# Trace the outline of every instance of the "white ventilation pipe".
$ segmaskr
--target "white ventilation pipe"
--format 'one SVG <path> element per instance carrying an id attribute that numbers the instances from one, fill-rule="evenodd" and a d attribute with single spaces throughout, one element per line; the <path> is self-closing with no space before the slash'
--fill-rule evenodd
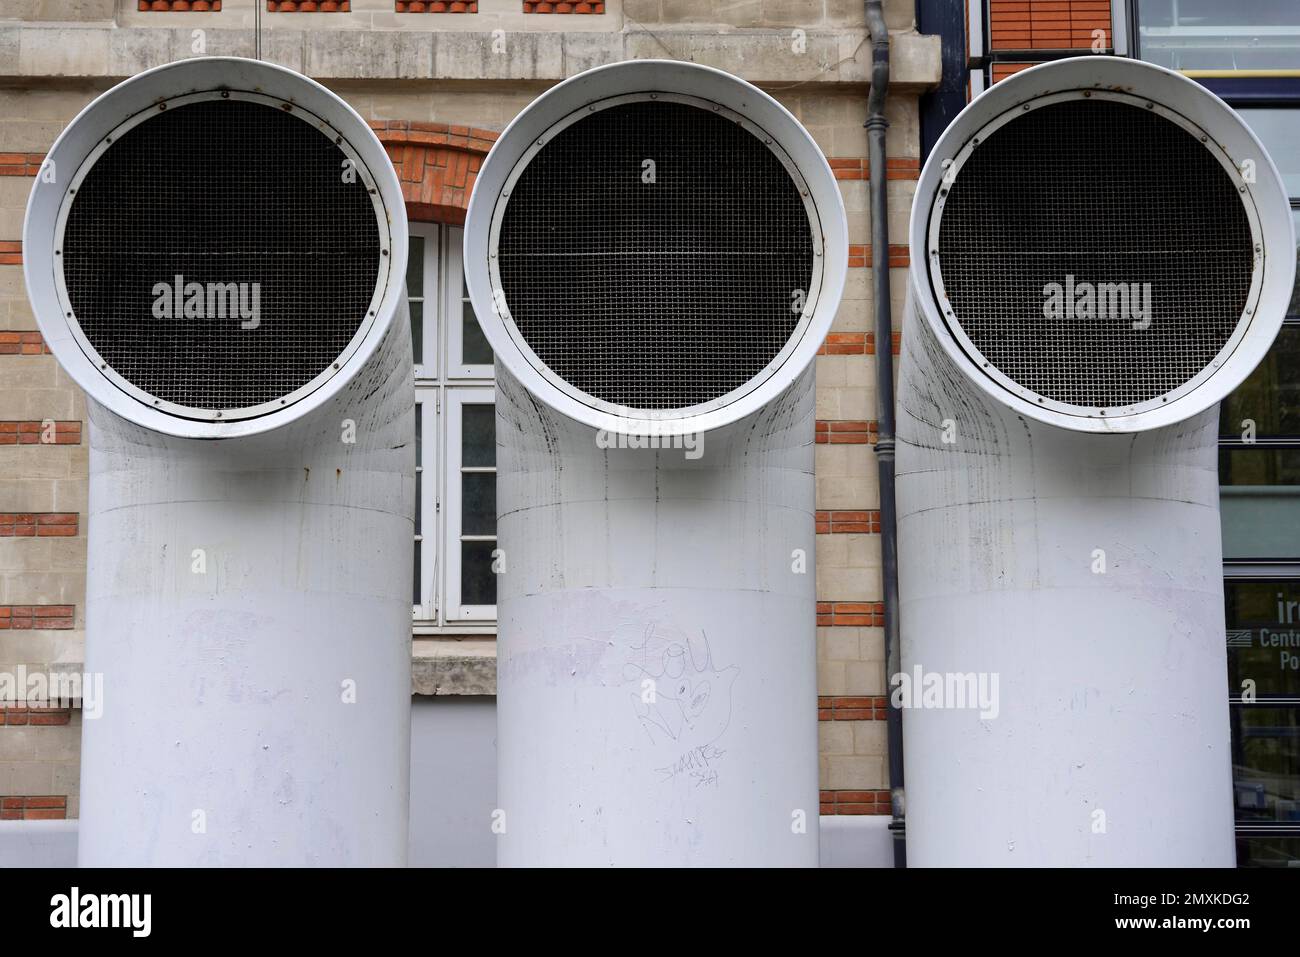
<path id="1" fill-rule="evenodd" d="M 24 232 L 26 285 L 43 335 L 62 366 L 87 395 L 90 432 L 86 670 L 103 675 L 103 716 L 83 723 L 79 857 L 82 865 L 399 865 L 405 862 L 408 806 L 410 632 L 414 475 L 411 357 L 404 287 L 408 233 L 399 183 L 378 138 L 344 101 L 304 76 L 255 60 L 206 58 L 173 63 L 138 75 L 96 98 L 57 139 L 30 198 Z"/>
<path id="2" fill-rule="evenodd" d="M 894 694 L 911 708 L 904 713 L 908 860 L 912 865 L 1233 865 L 1234 849 L 1216 443 L 1218 404 L 1260 363 L 1279 329 L 1294 281 L 1295 243 L 1285 190 L 1262 145 L 1230 108 L 1202 87 L 1173 72 L 1133 60 L 1089 56 L 1034 67 L 999 83 L 971 103 L 946 130 L 920 176 L 911 223 L 911 274 L 900 378 L 898 476 L 902 675 Z"/>
<path id="3" fill-rule="evenodd" d="M 497 357 L 498 650 L 499 862 L 504 865 L 816 865 L 818 850 L 812 362 L 839 303 L 847 262 L 846 226 L 840 195 L 827 162 L 807 132 L 774 100 L 736 77 L 691 63 L 637 60 L 588 71 L 546 92 L 506 129 L 483 165 L 467 214 L 464 261 L 471 301 Z"/>

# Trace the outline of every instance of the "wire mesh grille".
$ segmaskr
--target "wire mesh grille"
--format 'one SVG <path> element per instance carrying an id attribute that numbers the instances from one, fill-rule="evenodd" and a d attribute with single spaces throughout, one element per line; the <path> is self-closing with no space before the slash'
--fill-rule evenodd
<path id="1" fill-rule="evenodd" d="M 1246 306 L 1253 269 L 1252 234 L 1243 204 L 1229 174 L 1197 138 L 1154 112 L 1120 102 L 1087 98 L 1047 105 L 1018 116 L 978 145 L 951 184 L 942 215 L 938 245 L 943 284 L 958 324 L 989 362 L 1014 382 L 1054 401 L 1103 408 L 1151 401 L 1184 384 L 1208 366 L 1229 340 Z"/>
<path id="2" fill-rule="evenodd" d="M 108 147 L 82 182 L 70 209 L 62 248 L 63 274 L 76 321 L 102 359 L 132 385 L 162 400 L 194 408 L 224 410 L 251 407 L 283 397 L 311 381 L 338 357 L 360 326 L 376 288 L 381 258 L 378 224 L 368 190 L 337 145 L 314 126 L 279 108 L 236 99 L 213 99 L 173 108 L 137 125 Z"/>
<path id="3" fill-rule="evenodd" d="M 747 383 L 775 358 L 797 327 L 813 273 L 813 233 L 800 192 L 779 160 L 762 141 L 722 115 L 686 104 L 649 100 L 609 107 L 570 125 L 540 150 L 513 187 L 499 233 L 498 262 L 503 294 L 520 334 L 545 365 L 572 386 L 596 398 L 636 410 L 680 409 L 710 401 Z"/>

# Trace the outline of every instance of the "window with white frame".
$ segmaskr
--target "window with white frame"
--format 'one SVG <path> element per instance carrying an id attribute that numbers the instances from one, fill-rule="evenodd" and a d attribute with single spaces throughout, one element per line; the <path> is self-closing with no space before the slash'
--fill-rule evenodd
<path id="1" fill-rule="evenodd" d="M 496 448 L 492 350 L 482 333 L 467 297 L 461 258 L 461 229 L 433 224 L 412 224 L 407 286 L 411 312 L 416 394 L 417 505 L 413 610 L 418 630 L 467 630 L 496 621 Z"/>

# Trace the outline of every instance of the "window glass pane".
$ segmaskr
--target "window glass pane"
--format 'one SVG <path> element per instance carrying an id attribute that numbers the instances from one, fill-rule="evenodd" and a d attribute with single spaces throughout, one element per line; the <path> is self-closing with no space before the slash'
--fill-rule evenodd
<path id="1" fill-rule="evenodd" d="M 496 576 L 492 569 L 492 551 L 497 547 L 495 542 L 462 542 L 461 547 L 461 603 L 467 605 L 494 605 L 496 601 Z"/>
<path id="2" fill-rule="evenodd" d="M 1233 759 L 1236 818 L 1239 822 L 1276 822 L 1300 824 L 1300 709 L 1289 707 L 1265 707 L 1241 704 L 1232 706 Z"/>
<path id="3" fill-rule="evenodd" d="M 1300 197 L 1300 109 L 1238 107 L 1237 112 L 1262 142 L 1282 176 L 1288 195 L 1292 197 Z M 1296 62 L 1300 64 L 1300 49 L 1296 49 Z M 1295 9 L 1300 13 L 1300 4 L 1296 4 Z"/>
<path id="4" fill-rule="evenodd" d="M 1286 836 L 1251 836 L 1239 838 L 1237 842 L 1237 867 L 1300 867 L 1300 837 Z"/>
<path id="5" fill-rule="evenodd" d="M 462 474 L 462 508 L 461 535 L 495 535 L 496 527 L 496 475 L 492 473 L 467 472 Z M 462 595 L 462 602 L 469 601 Z"/>
<path id="6" fill-rule="evenodd" d="M 1228 649 L 1229 693 L 1237 697 L 1249 686 L 1260 696 L 1279 694 L 1300 697 L 1300 581 L 1266 582 L 1244 582 L 1230 581 L 1225 584 L 1225 596 Z"/>
<path id="7" fill-rule="evenodd" d="M 1300 485 L 1300 448 L 1277 449 L 1237 448 L 1220 450 L 1219 476 L 1221 486 L 1289 486 Z"/>
<path id="8" fill-rule="evenodd" d="M 1288 325 L 1283 328 L 1267 356 L 1242 385 L 1222 403 L 1220 421 L 1220 437 L 1244 439 L 1252 422 L 1256 439 L 1267 437 L 1300 437 L 1300 325 Z"/>
<path id="9" fill-rule="evenodd" d="M 493 352 L 478 322 L 468 295 L 467 287 L 463 285 L 462 302 L 462 363 L 467 364 L 476 364 L 489 365 L 493 363 Z"/>
<path id="10" fill-rule="evenodd" d="M 423 406 L 420 402 L 415 407 L 415 457 L 417 469 L 423 465 L 422 454 L 422 424 Z M 417 470 L 415 488 L 415 527 L 418 533 L 421 529 L 421 499 L 422 483 L 420 474 Z"/>
<path id="11" fill-rule="evenodd" d="M 1288 310 L 1290 316 L 1300 317 L 1300 209 L 1293 208 L 1292 213 L 1295 224 L 1297 236 L 1297 279 Z"/>
<path id="12" fill-rule="evenodd" d="M 1267 480 L 1271 478 L 1269 464 L 1275 461 L 1276 452 L 1245 450 L 1234 454 L 1261 474 L 1253 484 L 1224 485 L 1219 492 L 1224 559 L 1252 561 L 1300 559 L 1300 485 L 1272 485 Z M 1220 479 L 1224 482 L 1225 472 L 1221 465 Z"/>
<path id="13" fill-rule="evenodd" d="M 413 234 L 409 239 L 409 249 L 406 280 L 408 297 L 419 298 L 424 296 L 423 279 L 425 244 L 425 237 Z"/>
<path id="14" fill-rule="evenodd" d="M 491 365 L 494 360 L 493 352 L 478 323 L 470 303 L 466 302 L 463 306 L 462 323 L 462 337 L 463 363 L 471 365 Z"/>
<path id="15" fill-rule="evenodd" d="M 422 449 L 422 436 L 423 402 L 417 402 L 414 407 L 415 419 L 415 463 L 418 468 L 423 466 Z"/>
<path id="16" fill-rule="evenodd" d="M 421 574 L 421 544 L 418 540 L 414 542 L 414 553 L 413 566 L 414 572 L 413 579 L 414 581 L 412 605 L 418 605 L 422 604 L 422 599 L 420 586 Z"/>
<path id="17" fill-rule="evenodd" d="M 1141 58 L 1178 69 L 1249 69 L 1292 68 L 1300 59 L 1300 5 L 1293 0 L 1247 0 L 1243 3 L 1224 0 L 1138 0 L 1139 42 Z"/>
<path id="18" fill-rule="evenodd" d="M 495 466 L 495 407 L 489 404 L 467 404 L 462 407 L 462 467 L 488 467 Z"/>
<path id="19" fill-rule="evenodd" d="M 423 303 L 417 302 L 409 303 L 411 326 L 413 361 L 416 365 L 423 364 Z"/>
<path id="20" fill-rule="evenodd" d="M 420 580 L 421 572 L 421 541 L 417 538 L 414 543 L 414 567 L 413 604 L 418 605 L 422 604 Z M 423 466 L 422 449 L 422 428 L 423 406 L 420 402 L 415 407 L 415 454 L 417 470 Z M 421 533 L 422 517 L 422 486 L 421 473 L 417 471 L 415 485 L 415 521 L 414 525 L 417 535 Z"/>

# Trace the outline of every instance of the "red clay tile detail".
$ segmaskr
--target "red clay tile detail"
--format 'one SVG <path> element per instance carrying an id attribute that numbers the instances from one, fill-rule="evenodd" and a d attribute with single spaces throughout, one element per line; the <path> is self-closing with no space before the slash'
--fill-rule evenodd
<path id="1" fill-rule="evenodd" d="M 350 12 L 350 0 L 267 0 L 267 12 L 292 13 L 292 12 L 311 13 Z"/>
<path id="2" fill-rule="evenodd" d="M 531 14 L 604 14 L 605 6 L 603 0 L 592 0 L 592 2 L 561 2 L 561 0 L 523 0 L 523 13 Z"/>
<path id="3" fill-rule="evenodd" d="M 478 8 L 477 0 L 429 0 L 395 0 L 395 12 L 400 13 L 478 13 Z"/>
<path id="4" fill-rule="evenodd" d="M 137 7 L 138 11 L 161 12 L 220 12 L 222 8 L 222 0 L 138 0 Z"/>
<path id="5" fill-rule="evenodd" d="M 495 131 L 459 125 L 396 120 L 392 121 L 372 121 L 371 125 L 385 148 L 399 176 L 409 217 L 415 221 L 463 225 L 469 197 L 484 157 L 500 134 Z"/>

